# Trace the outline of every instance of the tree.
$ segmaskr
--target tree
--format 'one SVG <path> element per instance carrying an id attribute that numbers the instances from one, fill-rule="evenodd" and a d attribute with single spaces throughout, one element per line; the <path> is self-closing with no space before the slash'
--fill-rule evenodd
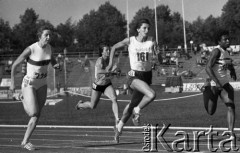
<path id="1" fill-rule="evenodd" d="M 193 22 L 190 27 L 190 29 L 193 33 L 193 39 L 194 43 L 198 44 L 203 43 L 205 43 L 204 36 L 205 34 L 203 26 L 204 24 L 204 19 L 203 19 L 200 17 L 199 17 L 194 21 Z"/>
<path id="2" fill-rule="evenodd" d="M 229 31 L 233 33 L 231 34 L 235 39 L 233 43 L 239 44 L 240 40 L 240 1 L 238 0 L 228 0 L 228 2 L 224 5 L 222 10 L 223 12 L 221 16 L 221 18 L 224 28 L 229 30 Z"/>
<path id="3" fill-rule="evenodd" d="M 15 49 L 20 49 L 21 51 L 28 46 L 33 43 L 37 40 L 37 24 L 38 16 L 32 8 L 30 8 L 25 11 L 24 15 L 20 15 L 20 23 L 14 26 L 13 28 L 14 38 L 15 38 L 14 41 L 15 45 L 14 46 Z"/>
<path id="4" fill-rule="evenodd" d="M 215 35 L 221 27 L 220 26 L 219 22 L 219 18 L 214 18 L 211 14 L 207 19 L 206 17 L 203 27 L 204 30 L 205 28 L 205 40 L 206 44 L 212 46 L 216 45 L 215 43 L 215 39 L 214 37 Z"/>
<path id="5" fill-rule="evenodd" d="M 170 47 L 176 47 L 177 44 L 173 44 L 172 39 L 176 37 L 177 36 L 174 36 L 179 34 L 177 33 L 181 31 L 173 31 L 175 26 L 182 25 L 177 23 L 179 23 L 177 17 L 181 17 L 176 15 L 178 14 L 174 14 L 177 20 L 173 21 L 173 16 L 171 15 L 171 11 L 167 5 L 159 5 L 157 8 L 158 30 L 159 44 Z M 174 42 L 177 43 L 179 42 Z M 180 35 L 182 35 L 181 33 Z M 181 36 L 180 38 L 182 38 Z"/>
<path id="6" fill-rule="evenodd" d="M 1 45 L 0 49 L 0 53 L 3 50 L 9 50 L 11 46 L 11 37 L 12 31 L 10 27 L 9 22 L 6 21 L 6 22 L 2 19 L 0 17 L 0 47 Z"/>
<path id="7" fill-rule="evenodd" d="M 76 25 L 72 24 L 71 18 L 69 18 L 69 20 L 68 18 L 64 24 L 62 24 L 62 23 L 56 27 L 57 35 L 59 36 L 57 40 L 56 45 L 57 46 L 63 49 L 66 48 L 71 47 L 69 46 L 73 45 L 75 35 L 74 37 L 75 30 L 74 32 L 75 26 Z"/>
<path id="8" fill-rule="evenodd" d="M 101 20 L 100 23 L 101 23 L 103 28 L 101 34 L 100 34 L 101 36 L 99 40 L 100 44 L 112 45 L 123 39 L 126 35 L 126 23 L 125 16 L 121 14 L 119 10 L 117 10 L 117 8 L 113 6 L 108 2 L 104 3 L 106 4 L 100 6 L 97 12 L 98 15 Z"/>
<path id="9" fill-rule="evenodd" d="M 183 44 L 184 43 L 183 40 L 183 28 L 182 19 L 180 13 L 176 12 L 174 12 L 171 16 L 171 20 L 173 21 L 169 23 L 173 23 L 169 26 L 171 27 L 169 32 L 169 39 L 170 41 L 168 43 L 169 46 L 175 48 L 178 46 Z"/>
<path id="10" fill-rule="evenodd" d="M 101 5 L 97 11 L 93 10 L 91 10 L 89 14 L 84 15 L 82 20 L 79 21 L 77 25 L 77 38 L 79 43 L 79 47 L 87 51 L 92 50 L 90 51 L 96 50 L 103 44 L 110 45 L 110 46 L 121 40 L 125 37 L 126 37 L 126 21 L 124 17 L 117 8 L 113 6 L 108 2 L 104 3 L 106 4 Z"/>

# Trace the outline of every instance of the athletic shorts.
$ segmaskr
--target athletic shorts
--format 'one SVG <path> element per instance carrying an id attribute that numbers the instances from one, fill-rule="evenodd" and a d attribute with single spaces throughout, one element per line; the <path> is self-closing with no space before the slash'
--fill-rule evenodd
<path id="1" fill-rule="evenodd" d="M 217 95 L 215 94 L 219 95 L 221 94 L 222 90 L 216 90 L 216 86 L 207 85 L 206 87 L 205 85 L 205 91 L 204 89 L 203 96 L 205 97 L 209 97 L 209 95 Z M 228 94 L 228 98 L 232 101 L 234 101 L 234 90 L 230 83 L 227 83 L 223 85 L 223 90 L 225 90 L 227 93 Z M 209 100 L 208 98 L 207 101 Z M 212 99 L 212 96 L 211 97 Z"/>
<path id="2" fill-rule="evenodd" d="M 143 81 L 147 83 L 148 85 L 152 84 L 152 71 L 146 71 L 148 72 L 143 71 L 139 71 L 131 70 L 128 72 L 128 79 L 127 83 L 130 88 L 130 86 L 131 84 L 134 79 L 138 79 Z"/>
<path id="3" fill-rule="evenodd" d="M 22 88 L 31 87 L 37 90 L 38 89 L 43 86 L 46 85 L 47 85 L 47 79 L 45 78 L 41 79 L 37 79 L 31 78 L 28 76 L 24 76 L 22 83 Z"/>
<path id="4" fill-rule="evenodd" d="M 105 89 L 109 86 L 113 84 L 111 82 L 105 85 L 98 85 L 95 83 L 92 84 L 92 89 L 96 91 L 98 91 L 104 93 Z"/>

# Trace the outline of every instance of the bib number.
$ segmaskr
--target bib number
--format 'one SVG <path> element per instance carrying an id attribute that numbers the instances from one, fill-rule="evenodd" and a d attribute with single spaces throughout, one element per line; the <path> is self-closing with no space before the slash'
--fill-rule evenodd
<path id="1" fill-rule="evenodd" d="M 129 76 L 134 77 L 135 75 L 135 71 L 131 70 L 128 72 L 128 74 Z"/>
<path id="2" fill-rule="evenodd" d="M 47 73 L 39 73 L 35 72 L 34 75 L 36 79 L 42 79 L 47 77 Z"/>
<path id="3" fill-rule="evenodd" d="M 25 87 L 29 86 L 31 81 L 29 80 L 31 79 L 24 78 L 23 81 L 23 86 Z"/>
<path id="4" fill-rule="evenodd" d="M 138 62 L 139 61 L 144 62 L 148 61 L 149 53 L 147 52 L 140 52 L 142 53 L 137 53 Z"/>
<path id="5" fill-rule="evenodd" d="M 92 85 L 93 90 L 94 89 L 98 88 L 97 87 L 97 86 L 94 82 Z"/>

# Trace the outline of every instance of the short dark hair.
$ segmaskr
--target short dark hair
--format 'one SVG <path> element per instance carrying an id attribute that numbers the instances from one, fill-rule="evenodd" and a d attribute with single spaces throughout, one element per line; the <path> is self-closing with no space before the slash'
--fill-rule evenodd
<path id="1" fill-rule="evenodd" d="M 101 45 L 99 48 L 99 57 L 103 56 L 102 55 L 102 54 L 104 47 L 110 47 L 106 45 Z"/>
<path id="2" fill-rule="evenodd" d="M 229 36 L 229 31 L 223 29 L 219 29 L 218 32 L 217 30 L 214 37 L 216 45 L 218 45 L 218 42 L 221 40 L 222 36 L 226 36 L 224 35 Z"/>
<path id="3" fill-rule="evenodd" d="M 49 26 L 45 26 L 47 25 L 43 26 L 42 26 L 38 29 L 37 34 L 38 40 L 40 38 L 44 30 L 48 30 L 52 31 L 52 28 Z"/>
<path id="4" fill-rule="evenodd" d="M 138 28 L 139 29 L 142 25 L 144 23 L 149 24 L 150 26 L 150 21 L 146 18 L 142 18 L 138 20 L 135 26 L 135 28 L 136 32 Z"/>

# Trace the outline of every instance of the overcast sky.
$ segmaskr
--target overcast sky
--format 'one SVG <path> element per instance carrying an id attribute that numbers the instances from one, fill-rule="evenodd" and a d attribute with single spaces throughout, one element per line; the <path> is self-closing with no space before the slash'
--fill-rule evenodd
<path id="1" fill-rule="evenodd" d="M 127 0 L 0 0 L 0 17 L 9 22 L 11 26 L 20 22 L 19 16 L 24 14 L 25 10 L 28 8 L 33 8 L 39 16 L 40 19 L 44 19 L 49 21 L 55 26 L 66 21 L 70 16 L 73 22 L 77 22 L 82 19 L 83 15 L 88 14 L 92 10 L 97 10 L 100 5 L 108 1 L 120 11 L 124 14 L 126 14 Z M 185 20 L 190 21 L 190 22 L 194 20 L 199 16 L 204 19 L 211 15 L 217 17 L 221 15 L 223 6 L 226 4 L 227 0 L 184 0 Z M 154 0 L 128 0 L 128 14 L 130 21 L 136 13 L 140 8 L 147 6 L 154 8 Z M 163 4 L 168 6 L 172 12 L 178 12 L 182 14 L 182 0 L 157 0 L 157 5 Z"/>

